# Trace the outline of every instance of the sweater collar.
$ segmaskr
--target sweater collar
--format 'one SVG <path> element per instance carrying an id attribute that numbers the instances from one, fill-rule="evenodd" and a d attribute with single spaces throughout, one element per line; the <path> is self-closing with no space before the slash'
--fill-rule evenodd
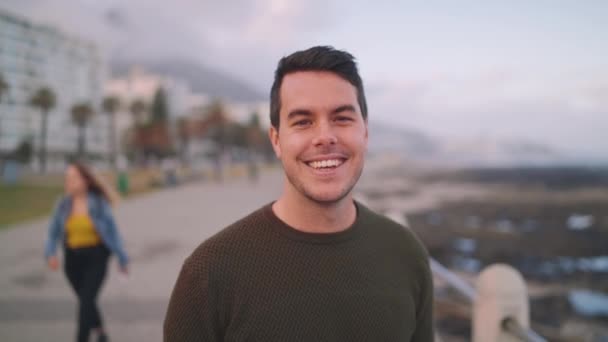
<path id="1" fill-rule="evenodd" d="M 354 223 L 344 230 L 332 233 L 319 233 L 305 232 L 297 229 L 289 225 L 280 219 L 274 212 L 272 208 L 274 201 L 261 208 L 264 214 L 264 215 L 274 229 L 275 229 L 284 236 L 290 239 L 306 243 L 317 244 L 334 244 L 350 240 L 356 237 L 361 229 L 363 214 L 366 208 L 355 200 L 356 214 L 356 218 Z"/>

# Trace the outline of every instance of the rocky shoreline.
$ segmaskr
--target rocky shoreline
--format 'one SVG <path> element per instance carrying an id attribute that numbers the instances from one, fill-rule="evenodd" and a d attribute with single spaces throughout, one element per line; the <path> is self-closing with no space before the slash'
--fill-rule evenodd
<path id="1" fill-rule="evenodd" d="M 474 284 L 475 275 L 483 268 L 494 263 L 506 263 L 519 270 L 528 283 L 533 327 L 542 334 L 558 341 L 590 341 L 608 337 L 608 306 L 595 308 L 596 304 L 608 299 L 608 184 L 608 172 L 557 168 L 537 169 L 524 171 L 520 169 L 480 170 L 423 170 L 394 165 L 389 168 L 378 168 L 364 175 L 357 189 L 358 197 L 372 208 L 385 213 L 399 213 L 406 216 L 409 225 L 427 247 L 432 257 Z M 436 308 L 438 329 L 444 341 L 470 340 L 471 310 L 459 296 L 436 282 Z"/>

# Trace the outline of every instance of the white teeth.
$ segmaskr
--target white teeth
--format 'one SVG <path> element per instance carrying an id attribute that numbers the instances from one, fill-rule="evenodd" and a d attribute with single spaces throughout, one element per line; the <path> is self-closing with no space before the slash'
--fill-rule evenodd
<path id="1" fill-rule="evenodd" d="M 342 164 L 342 160 L 333 159 L 335 160 L 333 160 L 314 161 L 307 164 L 310 166 L 316 169 L 323 168 L 332 167 L 336 167 Z"/>

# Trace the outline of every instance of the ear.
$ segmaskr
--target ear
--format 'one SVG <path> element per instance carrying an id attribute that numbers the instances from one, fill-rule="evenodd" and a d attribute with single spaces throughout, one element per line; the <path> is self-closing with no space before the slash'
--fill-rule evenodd
<path id="1" fill-rule="evenodd" d="M 281 158 L 281 150 L 279 140 L 279 133 L 278 129 L 271 125 L 269 129 L 269 137 L 275 154 L 280 161 Z"/>

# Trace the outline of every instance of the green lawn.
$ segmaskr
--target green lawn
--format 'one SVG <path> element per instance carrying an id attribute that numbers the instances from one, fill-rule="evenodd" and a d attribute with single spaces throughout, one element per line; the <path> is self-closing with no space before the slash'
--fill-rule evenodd
<path id="1" fill-rule="evenodd" d="M 4 229 L 13 224 L 49 215 L 57 199 L 63 191 L 62 186 L 56 185 L 47 185 L 49 186 L 19 184 L 10 186 L 4 184 L 0 184 L 0 229 Z"/>

